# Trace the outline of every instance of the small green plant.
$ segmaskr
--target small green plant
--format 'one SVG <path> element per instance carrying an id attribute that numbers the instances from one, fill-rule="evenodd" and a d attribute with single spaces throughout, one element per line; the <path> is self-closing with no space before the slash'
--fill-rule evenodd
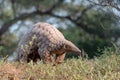
<path id="1" fill-rule="evenodd" d="M 0 46 L 0 53 L 3 49 L 3 46 Z"/>
<path id="2" fill-rule="evenodd" d="M 0 46 L 0 55 L 2 54 L 3 46 Z M 2 56 L 0 56 L 0 57 L 1 57 Z"/>

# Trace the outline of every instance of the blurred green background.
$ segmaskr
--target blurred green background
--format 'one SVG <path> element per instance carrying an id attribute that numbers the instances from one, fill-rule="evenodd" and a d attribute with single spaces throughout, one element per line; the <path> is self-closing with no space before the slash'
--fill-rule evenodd
<path id="1" fill-rule="evenodd" d="M 94 56 L 98 57 L 102 54 L 101 52 L 104 48 L 109 47 L 113 47 L 117 46 L 119 49 L 120 45 L 120 6 L 119 8 L 120 1 L 118 0 L 0 0 L 0 56 L 1 58 L 6 56 L 7 55 L 11 55 L 15 52 L 18 43 L 24 33 L 37 22 L 46 22 L 51 24 L 58 28 L 64 35 L 67 39 L 71 41 L 82 50 L 86 53 L 87 53 L 89 58 L 93 58 Z M 75 54 L 68 54 L 67 57 L 71 57 L 76 56 Z"/>

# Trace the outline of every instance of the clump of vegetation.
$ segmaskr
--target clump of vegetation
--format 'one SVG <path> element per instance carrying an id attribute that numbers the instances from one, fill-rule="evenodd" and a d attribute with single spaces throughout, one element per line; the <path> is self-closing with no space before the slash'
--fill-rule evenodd
<path id="1" fill-rule="evenodd" d="M 77 59 L 73 58 L 74 59 L 67 59 L 63 64 L 55 66 L 53 66 L 50 64 L 44 64 L 41 62 L 37 62 L 36 64 L 31 61 L 32 62 L 25 64 L 27 63 L 19 63 L 17 62 L 7 63 L 2 60 L 0 62 L 0 80 L 4 80 L 8 79 L 13 80 L 22 80 L 39 80 L 37 79 L 44 80 L 119 80 L 120 78 L 120 54 L 119 56 L 118 52 L 112 51 L 109 49 L 107 49 L 102 52 L 104 53 L 101 57 L 88 60 L 89 59 L 80 59 L 82 58 Z"/>

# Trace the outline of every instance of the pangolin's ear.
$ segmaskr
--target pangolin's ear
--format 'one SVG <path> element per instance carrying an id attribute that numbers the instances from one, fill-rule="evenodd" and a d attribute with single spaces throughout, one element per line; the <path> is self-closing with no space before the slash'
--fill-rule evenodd
<path id="1" fill-rule="evenodd" d="M 71 47 L 67 45 L 64 45 L 63 48 L 67 50 Z"/>
<path id="2" fill-rule="evenodd" d="M 66 45 L 63 45 L 63 49 L 66 49 Z"/>

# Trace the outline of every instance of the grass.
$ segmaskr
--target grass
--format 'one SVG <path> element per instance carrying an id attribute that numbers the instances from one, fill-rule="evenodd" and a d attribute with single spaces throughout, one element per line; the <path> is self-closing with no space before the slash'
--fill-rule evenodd
<path id="1" fill-rule="evenodd" d="M 109 51 L 105 51 L 106 54 L 101 56 L 102 57 L 91 59 L 92 60 L 84 59 L 67 59 L 63 64 L 55 66 L 54 67 L 50 64 L 42 64 L 42 62 L 39 62 L 35 64 L 33 62 L 27 63 L 29 64 L 16 62 L 8 63 L 7 63 L 2 60 L 0 62 L 0 80 L 120 80 L 120 55 L 113 53 L 115 52 Z M 109 52 L 109 56 L 108 54 Z"/>

